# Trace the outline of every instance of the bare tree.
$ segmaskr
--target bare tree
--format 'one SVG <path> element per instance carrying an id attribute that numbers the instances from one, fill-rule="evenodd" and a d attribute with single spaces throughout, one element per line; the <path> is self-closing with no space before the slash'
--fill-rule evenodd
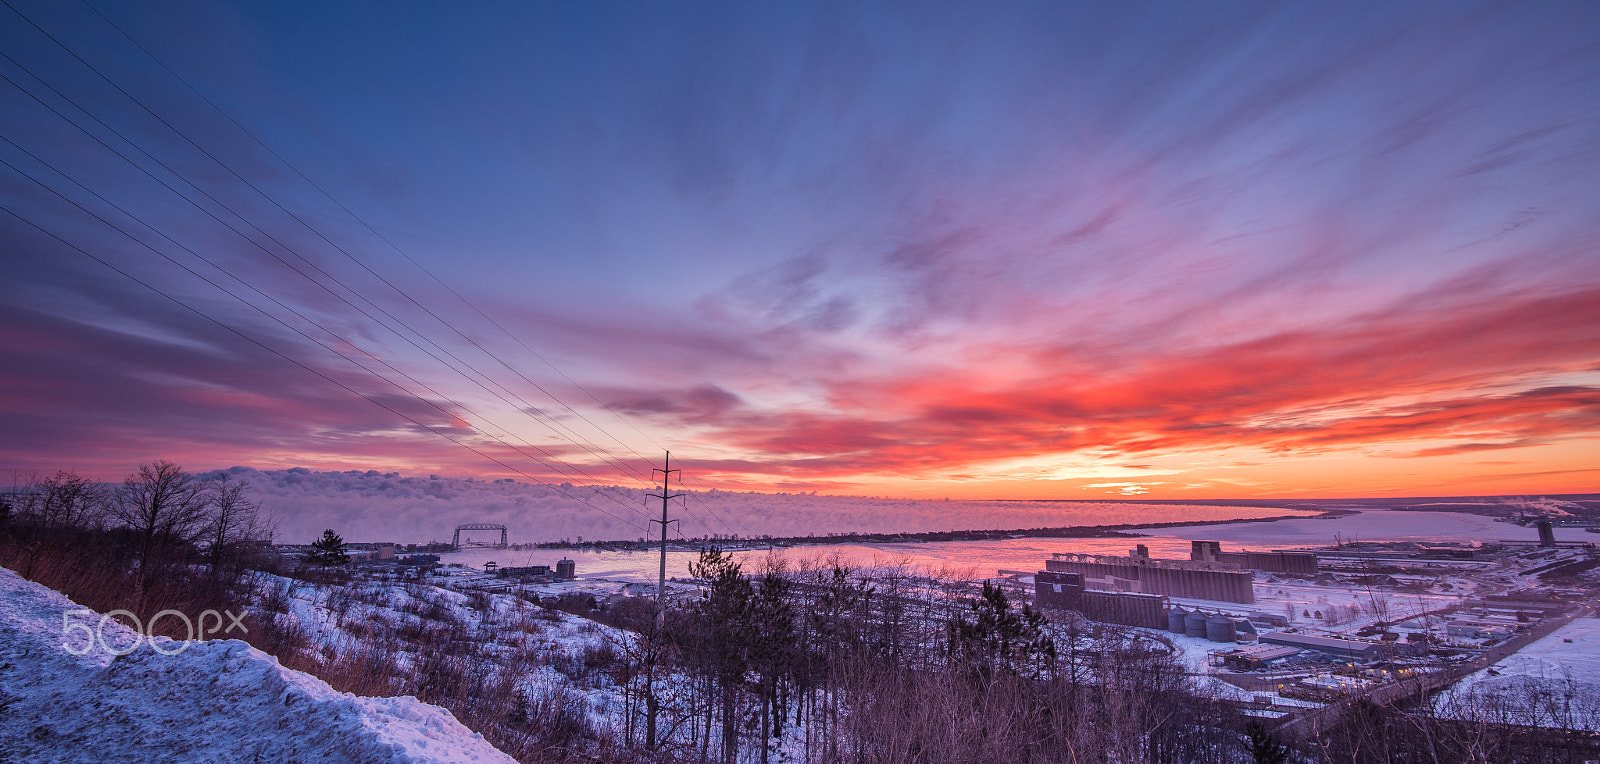
<path id="1" fill-rule="evenodd" d="M 138 537 L 140 560 L 148 560 L 152 552 L 170 544 L 191 543 L 203 531 L 211 498 L 205 484 L 173 462 L 159 460 L 139 467 L 138 471 L 126 478 L 111 509 L 112 516 L 135 532 Z"/>
<path id="2" fill-rule="evenodd" d="M 70 471 L 58 471 L 49 477 L 31 481 L 30 489 L 23 497 L 22 514 L 30 515 L 33 520 L 47 527 L 94 527 L 102 522 L 106 513 L 108 496 L 102 486 Z"/>
<path id="3" fill-rule="evenodd" d="M 247 497 L 248 482 L 232 481 L 226 474 L 210 485 L 211 511 L 205 521 L 204 538 L 209 547 L 207 553 L 213 568 L 221 564 L 230 546 L 238 542 L 259 539 L 265 535 L 258 504 Z"/>

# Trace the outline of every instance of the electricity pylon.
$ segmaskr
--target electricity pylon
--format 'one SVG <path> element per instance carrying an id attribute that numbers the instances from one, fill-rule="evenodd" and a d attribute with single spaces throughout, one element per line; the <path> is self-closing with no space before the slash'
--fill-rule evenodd
<path id="1" fill-rule="evenodd" d="M 670 494 L 669 489 L 669 480 L 672 473 L 682 471 L 670 469 L 670 451 L 667 451 L 663 469 L 653 469 L 652 473 L 660 472 L 663 476 L 661 494 L 646 494 L 649 497 L 662 499 L 662 516 L 660 521 L 651 520 L 652 523 L 660 522 L 661 526 L 660 553 L 660 564 L 658 584 L 658 606 L 657 621 L 658 627 L 663 625 L 666 610 L 665 597 L 665 579 L 668 525 L 679 521 L 668 519 L 668 509 L 670 499 L 681 497 L 685 494 Z"/>

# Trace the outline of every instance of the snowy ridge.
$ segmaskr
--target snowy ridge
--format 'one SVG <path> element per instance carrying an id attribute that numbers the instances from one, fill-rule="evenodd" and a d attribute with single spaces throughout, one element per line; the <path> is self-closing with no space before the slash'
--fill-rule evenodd
<path id="1" fill-rule="evenodd" d="M 449 711 L 411 698 L 368 698 L 337 692 L 315 677 L 281 667 L 276 659 L 237 640 L 198 641 L 176 656 L 161 655 L 147 644 L 119 658 L 96 648 L 78 657 L 63 649 L 63 613 L 81 608 L 66 597 L 0 567 L 0 722 L 0 761 L 61 762 L 95 761 L 318 762 L 510 762 L 514 761 L 458 722 Z M 131 629 L 107 622 L 105 641 L 126 646 L 135 638 Z M 175 651 L 178 644 L 162 640 L 163 650 Z"/>

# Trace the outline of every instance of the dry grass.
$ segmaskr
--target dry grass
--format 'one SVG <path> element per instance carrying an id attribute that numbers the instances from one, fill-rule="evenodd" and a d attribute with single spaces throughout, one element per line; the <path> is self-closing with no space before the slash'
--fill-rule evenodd
<path id="1" fill-rule="evenodd" d="M 31 580 L 55 590 L 83 606 L 101 612 L 123 609 L 133 613 L 144 623 L 163 610 L 175 610 L 194 618 L 206 610 L 240 612 L 250 609 L 245 588 L 239 575 L 214 575 L 210 569 L 181 560 L 149 558 L 141 569 L 117 533 L 68 529 L 57 529 L 30 539 L 8 535 L 0 536 L 0 564 Z M 156 621 L 155 634 L 181 639 L 191 636 L 183 620 L 168 617 Z"/>
<path id="2" fill-rule="evenodd" d="M 194 616 L 205 610 L 247 612 L 245 641 L 276 658 L 287 668 L 316 675 L 337 690 L 368 696 L 412 695 L 451 710 L 461 722 L 522 762 L 548 763 L 637 760 L 590 725 L 584 697 L 561 690 L 530 690 L 522 679 L 544 662 L 543 655 L 504 649 L 488 650 L 484 640 L 498 634 L 532 635 L 542 632 L 548 613 L 537 607 L 503 619 L 486 595 L 469 596 L 466 604 L 491 623 L 475 629 L 461 618 L 445 592 L 413 584 L 404 590 L 354 583 L 341 571 L 305 570 L 296 573 L 327 590 L 326 605 L 340 633 L 331 643 L 316 639 L 293 613 L 294 582 L 283 582 L 254 589 L 250 572 L 238 565 L 221 574 L 201 564 L 193 551 L 175 547 L 166 557 L 148 557 L 141 568 L 124 533 L 64 527 L 44 529 L 11 523 L 0 529 L 0 565 L 99 612 L 127 609 L 146 623 L 161 610 L 174 610 Z M 576 674 L 592 675 L 609 659 L 603 651 L 574 657 Z M 182 639 L 191 636 L 180 619 L 164 618 L 157 622 L 157 634 Z M 401 617 L 387 610 L 399 600 Z"/>

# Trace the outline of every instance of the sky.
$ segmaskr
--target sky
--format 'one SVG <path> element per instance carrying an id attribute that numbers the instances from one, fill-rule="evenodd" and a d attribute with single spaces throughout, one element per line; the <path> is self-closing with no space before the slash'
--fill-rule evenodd
<path id="1" fill-rule="evenodd" d="M 1593 3 L 765 3 L 7 2 L 0 25 L 0 266 L 0 467 L 19 473 L 68 469 L 111 481 L 158 457 L 196 469 L 310 467 L 643 487 L 668 449 L 690 487 L 878 496 L 1041 499 L 1499 495 L 1600 492 L 1600 6 Z"/>

